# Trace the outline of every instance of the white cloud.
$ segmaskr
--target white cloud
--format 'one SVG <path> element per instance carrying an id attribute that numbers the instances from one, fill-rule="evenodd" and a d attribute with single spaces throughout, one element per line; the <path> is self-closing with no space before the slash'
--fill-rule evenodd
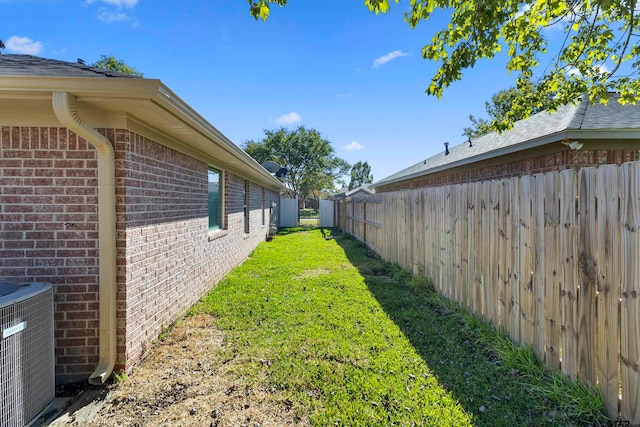
<path id="1" fill-rule="evenodd" d="M 92 4 L 96 2 L 97 1 L 99 1 L 106 4 L 120 8 L 132 8 L 136 6 L 138 2 L 138 0 L 86 0 L 86 4 Z"/>
<path id="2" fill-rule="evenodd" d="M 372 68 L 378 68 L 378 67 L 387 63 L 399 57 L 407 56 L 408 54 L 399 50 L 397 50 L 377 58 L 374 62 L 372 66 Z"/>
<path id="3" fill-rule="evenodd" d="M 97 16 L 99 20 L 105 23 L 123 22 L 131 20 L 127 14 L 119 12 L 115 13 L 106 11 L 107 10 L 100 10 Z"/>
<path id="4" fill-rule="evenodd" d="M 346 151 L 350 152 L 358 150 L 364 149 L 364 146 L 356 141 L 352 141 L 351 143 L 343 147 Z"/>
<path id="5" fill-rule="evenodd" d="M 576 76 L 581 77 L 582 73 L 576 68 L 570 68 L 566 73 L 567 75 L 572 76 Z M 600 73 L 607 74 L 605 73 L 610 73 L 610 69 L 605 65 L 607 64 L 601 64 L 598 68 Z"/>
<path id="6" fill-rule="evenodd" d="M 20 54 L 24 54 L 35 55 L 39 54 L 42 50 L 42 42 L 34 41 L 27 37 L 11 36 L 5 43 L 6 49 Z"/>
<path id="7" fill-rule="evenodd" d="M 531 9 L 531 6 L 528 4 L 525 5 L 520 7 L 519 11 L 516 14 L 516 18 L 518 18 L 523 15 Z"/>
<path id="8" fill-rule="evenodd" d="M 103 7 L 99 7 L 96 15 L 97 19 L 104 23 L 110 24 L 113 23 L 132 22 L 131 27 L 135 29 L 138 25 L 137 19 L 132 18 L 130 14 L 122 12 L 125 9 L 133 9 L 137 4 L 139 0 L 85 0 L 84 5 L 100 4 L 105 6 Z"/>
<path id="9" fill-rule="evenodd" d="M 299 122 L 303 119 L 302 118 L 299 114 L 295 112 L 293 112 L 283 115 L 276 120 L 276 124 L 277 123 L 281 125 L 293 124 L 294 123 Z"/>
<path id="10" fill-rule="evenodd" d="M 581 76 L 581 72 L 576 68 L 572 68 L 568 70 L 566 74 L 570 76 Z"/>

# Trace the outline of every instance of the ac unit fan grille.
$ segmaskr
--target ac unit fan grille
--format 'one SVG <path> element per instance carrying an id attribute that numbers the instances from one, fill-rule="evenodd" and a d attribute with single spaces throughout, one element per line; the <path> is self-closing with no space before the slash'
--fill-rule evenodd
<path id="1" fill-rule="evenodd" d="M 3 329 L 0 344 L 0 397 L 2 404 L 0 415 L 0 425 L 11 427 L 22 427 L 42 412 L 55 396 L 55 375 L 53 325 L 53 292 L 50 284 L 36 283 L 23 286 L 13 292 L 8 293 L 0 299 L 0 325 Z"/>

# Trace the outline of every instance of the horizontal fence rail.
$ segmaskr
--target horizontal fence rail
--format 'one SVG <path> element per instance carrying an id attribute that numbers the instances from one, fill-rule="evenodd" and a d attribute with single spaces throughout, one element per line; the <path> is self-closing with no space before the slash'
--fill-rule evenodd
<path id="1" fill-rule="evenodd" d="M 509 334 L 515 342 L 529 345 L 549 369 L 561 369 L 567 376 L 601 388 L 608 413 L 615 418 L 619 415 L 633 423 L 640 423 L 640 162 L 610 165 L 491 181 L 384 193 L 336 203 L 337 227 L 353 235 L 386 260 L 431 279 L 437 291 Z"/>

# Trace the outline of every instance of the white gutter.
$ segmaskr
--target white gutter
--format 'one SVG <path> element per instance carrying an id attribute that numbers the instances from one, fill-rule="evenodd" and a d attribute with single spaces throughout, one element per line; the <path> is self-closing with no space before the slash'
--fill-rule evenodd
<path id="1" fill-rule="evenodd" d="M 59 121 L 68 129 L 74 132 L 95 147 L 98 155 L 98 210 L 99 232 L 99 350 L 100 357 L 97 367 L 88 381 L 93 384 L 103 384 L 111 374 L 115 365 L 117 355 L 116 340 L 116 211 L 115 178 L 115 151 L 109 140 L 79 118 L 76 109 L 74 95 L 67 92 L 52 92 L 52 103 L 54 112 Z"/>
<path id="2" fill-rule="evenodd" d="M 218 142 L 218 146 L 227 152 L 241 163 L 243 167 L 236 172 L 253 175 L 261 180 L 264 185 L 268 185 L 273 189 L 278 189 L 281 193 L 285 188 L 281 181 L 280 181 L 263 168 L 259 163 L 212 125 L 198 113 L 179 97 L 163 84 L 159 84 L 158 91 L 155 100 L 156 104 L 177 116 L 182 116 L 187 125 L 208 138 L 212 135 L 214 140 Z"/>

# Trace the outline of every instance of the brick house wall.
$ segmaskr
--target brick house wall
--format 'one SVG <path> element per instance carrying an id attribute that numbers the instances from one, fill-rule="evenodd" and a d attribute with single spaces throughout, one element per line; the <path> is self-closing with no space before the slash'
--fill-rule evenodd
<path id="1" fill-rule="evenodd" d="M 87 143 L 66 129 L 2 127 L 1 131 L 0 154 L 0 276 L 12 281 L 44 281 L 53 283 L 55 304 L 56 375 L 73 377 L 79 373 L 91 372 L 98 361 L 98 238 L 97 195 L 97 156 Z"/>
<path id="2" fill-rule="evenodd" d="M 250 199 L 249 234 L 244 229 L 244 179 L 231 173 L 224 172 L 225 199 L 224 230 L 213 234 L 208 231 L 207 164 L 127 130 L 104 129 L 99 131 L 116 145 L 117 240 L 117 369 L 128 369 L 147 352 L 149 345 L 163 329 L 183 313 L 227 273 L 242 262 L 266 236 L 268 221 L 263 226 L 263 190 L 267 218 L 270 202 L 278 200 L 278 194 L 254 183 L 248 182 Z M 3 127 L 1 132 L 0 173 L 0 276 L 15 281 L 45 281 L 54 283 L 55 303 L 56 374 L 58 383 L 86 379 L 98 363 L 98 271 L 97 164 L 95 150 L 72 132 L 62 128 L 29 128 Z"/>
<path id="3" fill-rule="evenodd" d="M 416 178 L 388 185 L 382 185 L 376 188 L 376 193 L 389 192 L 410 189 L 476 182 L 522 176 L 562 170 L 571 168 L 575 169 L 606 164 L 615 164 L 619 165 L 625 162 L 639 160 L 638 150 L 582 150 L 576 151 L 568 150 L 558 152 L 539 154 L 528 158 L 513 160 L 496 158 L 492 162 L 455 168 L 423 177 Z"/>

